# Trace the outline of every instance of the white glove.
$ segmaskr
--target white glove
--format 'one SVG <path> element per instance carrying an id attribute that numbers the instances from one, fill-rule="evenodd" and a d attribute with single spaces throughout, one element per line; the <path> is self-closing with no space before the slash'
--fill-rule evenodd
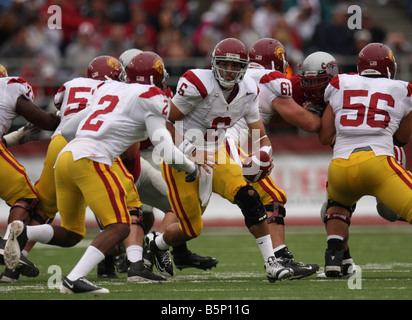
<path id="1" fill-rule="evenodd" d="M 2 137 L 5 141 L 8 148 L 16 145 L 20 145 L 25 143 L 29 141 L 38 140 L 41 129 L 37 127 L 30 123 L 27 123 L 26 125 L 13 132 L 10 133 Z"/>

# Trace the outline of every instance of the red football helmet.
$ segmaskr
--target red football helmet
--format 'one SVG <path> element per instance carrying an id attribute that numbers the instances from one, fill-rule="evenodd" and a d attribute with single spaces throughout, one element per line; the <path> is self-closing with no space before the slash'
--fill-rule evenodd
<path id="1" fill-rule="evenodd" d="M 110 79 L 120 81 L 124 81 L 125 72 L 121 62 L 117 59 L 110 56 L 104 55 L 95 58 L 90 62 L 88 67 L 87 74 L 88 78 L 105 81 Z"/>
<path id="2" fill-rule="evenodd" d="M 168 75 L 166 70 L 164 66 L 164 62 L 160 56 L 153 52 L 146 51 L 139 54 L 134 57 L 130 62 L 126 70 L 127 78 L 127 83 L 134 83 L 147 84 L 154 85 L 161 89 L 164 89 L 166 85 L 166 78 Z"/>
<path id="3" fill-rule="evenodd" d="M 227 88 L 231 88 L 238 82 L 242 81 L 243 77 L 247 70 L 249 61 L 248 51 L 246 47 L 240 40 L 233 38 L 228 38 L 221 41 L 216 45 L 212 54 L 212 70 L 216 79 L 222 87 Z M 228 70 L 217 65 L 222 62 L 238 64 L 238 70 L 232 69 Z M 237 74 L 234 78 L 229 75 L 231 74 Z"/>
<path id="4" fill-rule="evenodd" d="M 249 52 L 250 64 L 255 63 L 261 66 L 266 69 L 276 70 L 285 73 L 287 68 L 288 64 L 286 60 L 286 52 L 284 47 L 278 40 L 270 38 L 264 38 L 257 41 L 253 46 Z"/>
<path id="5" fill-rule="evenodd" d="M 358 55 L 357 66 L 358 71 L 359 75 L 364 76 L 375 76 L 386 77 L 394 80 L 397 69 L 397 65 L 393 53 L 390 48 L 385 45 L 381 43 L 370 43 L 363 48 Z"/>

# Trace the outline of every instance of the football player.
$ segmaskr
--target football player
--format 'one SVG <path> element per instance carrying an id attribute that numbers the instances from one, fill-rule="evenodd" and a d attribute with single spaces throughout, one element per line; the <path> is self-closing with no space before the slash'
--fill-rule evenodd
<path id="1" fill-rule="evenodd" d="M 109 56 L 99 56 L 92 60 L 88 67 L 87 74 L 87 78 L 79 77 L 65 83 L 59 89 L 54 98 L 54 104 L 59 111 L 61 120 L 59 125 L 52 135 L 46 156 L 42 172 L 34 187 L 39 197 L 39 204 L 48 218 L 42 223 L 53 221 L 57 212 L 56 189 L 54 181 L 54 165 L 58 154 L 67 143 L 65 139 L 61 134 L 62 127 L 77 113 L 87 107 L 93 93 L 102 82 L 109 79 L 120 81 L 124 80 L 124 71 L 121 63 L 114 58 Z M 116 159 L 112 169 L 117 172 L 123 183 L 127 188 L 127 203 L 131 213 L 138 214 L 138 209 L 141 205 L 132 178 L 123 165 L 120 159 Z M 0 281 L 5 282 L 15 282 L 18 278 L 20 273 L 18 269 L 13 270 L 6 268 L 1 276 Z M 146 270 L 142 265 L 140 269 L 141 277 L 151 279 L 160 277 Z M 29 253 L 35 242 L 29 242 L 24 248 L 25 256 Z M 83 213 L 86 208 L 85 204 L 81 209 Z"/>
<path id="2" fill-rule="evenodd" d="M 290 123 L 307 132 L 318 132 L 320 125 L 320 118 L 298 105 L 292 98 L 292 86 L 290 80 L 285 75 L 287 66 L 286 53 L 284 47 L 278 40 L 270 38 L 264 38 L 257 41 L 252 47 L 249 53 L 250 63 L 246 75 L 254 79 L 259 88 L 259 105 L 260 117 L 264 125 L 268 124 L 273 116 L 277 114 Z M 284 218 L 286 214 L 285 204 L 288 198 L 282 189 L 277 187 L 272 178 L 269 176 L 251 185 L 258 191 L 258 192 L 268 215 L 267 219 L 275 256 L 282 265 L 292 268 L 294 272 L 293 279 L 297 279 L 309 276 L 317 272 L 320 267 L 316 264 L 306 264 L 294 260 L 293 256 L 285 244 L 285 233 Z M 247 148 L 248 136 L 243 137 L 242 133 L 248 133 L 247 123 L 242 119 L 232 127 L 228 128 L 226 146 L 240 166 L 247 155 L 242 149 Z"/>
<path id="3" fill-rule="evenodd" d="M 13 120 L 20 116 L 24 117 L 28 121 L 39 128 L 50 131 L 55 130 L 59 124 L 60 118 L 52 113 L 45 112 L 34 103 L 33 89 L 29 83 L 24 79 L 20 77 L 9 76 L 5 67 L 0 64 L 0 89 L 2 93 L 0 100 L 0 179 L 2 182 L 0 185 L 0 197 L 11 207 L 8 219 L 9 224 L 17 220 L 24 221 L 25 224 L 37 224 L 47 218 L 38 205 L 38 196 L 27 175 L 25 169 L 14 157 L 8 148 L 14 145 L 21 143 L 22 135 L 25 129 L 6 135 L 12 124 Z M 36 266 L 23 255 L 16 260 L 16 268 L 24 275 L 33 277 L 38 275 L 39 272 Z M 0 264 L 4 264 L 5 260 L 9 259 L 13 259 L 13 257 L 5 255 L 4 250 L 8 239 L 10 235 L 8 226 L 4 238 L 0 240 Z"/>
<path id="4" fill-rule="evenodd" d="M 164 212 L 165 216 L 158 228 L 157 232 L 163 232 L 168 225 L 178 221 L 172 210 L 167 195 L 167 186 L 161 174 L 160 167 L 161 158 L 159 154 L 153 154 L 153 146 L 149 139 L 141 142 L 139 151 L 140 155 L 131 160 L 130 159 L 124 160 L 126 166 L 130 167 L 132 171 L 137 172 L 135 176 L 135 182 L 141 199 L 143 203 L 143 209 L 145 220 L 154 220 L 153 211 L 154 207 Z M 218 262 L 217 258 L 206 256 L 201 256 L 188 250 L 186 242 L 180 245 L 173 247 L 172 255 L 175 266 L 181 270 L 184 268 L 192 267 L 205 270 L 216 266 Z M 139 65 L 133 66 L 140 71 L 141 76 L 136 82 L 149 85 L 152 78 L 159 88 L 165 91 L 166 95 L 171 98 L 172 94 L 170 90 L 166 85 L 166 75 L 161 79 L 153 67 L 152 69 L 153 61 L 159 57 L 151 53 L 140 56 Z M 137 49 L 128 49 L 119 58 L 126 70 L 131 60 L 143 51 Z M 151 268 L 153 260 L 151 255 L 147 254 L 147 247 L 145 247 L 146 264 Z"/>
<path id="5" fill-rule="evenodd" d="M 395 159 L 394 142 L 401 146 L 409 141 L 412 123 L 411 84 L 398 80 L 394 80 L 397 67 L 393 53 L 387 46 L 380 43 L 370 43 L 360 51 L 357 62 L 358 74 L 344 74 L 335 76 L 325 90 L 325 99 L 328 103 L 323 115 L 319 139 L 323 145 L 333 145 L 333 157 L 328 170 L 328 202 L 324 221 L 326 225 L 327 237 L 327 248 L 325 252 L 325 273 L 327 277 L 341 277 L 344 254 L 343 244 L 348 231 L 356 203 L 363 195 L 371 195 L 381 200 L 384 205 L 410 223 L 412 222 L 412 175 Z"/>
<path id="6" fill-rule="evenodd" d="M 129 236 L 131 220 L 125 197 L 126 191 L 117 174 L 112 169 L 113 162 L 133 144 L 148 137 L 152 137 L 151 141 L 164 149 L 165 161 L 180 170 L 187 173 L 186 180 L 190 182 L 196 178 L 199 172 L 197 166 L 179 151 L 174 145 L 171 137 L 165 126 L 170 103 L 162 91 L 155 86 L 137 84 L 133 69 L 129 66 L 127 73 L 128 83 L 109 80 L 102 82 L 93 94 L 90 107 L 76 114 L 63 128 L 63 135 L 70 141 L 60 152 L 55 165 L 55 176 L 57 203 L 62 221 L 62 226 L 48 225 L 25 227 L 20 223 L 12 223 L 10 232 L 15 235 L 10 247 L 18 247 L 18 241 L 23 237 L 43 243 L 67 247 L 77 244 L 85 235 L 84 215 L 80 208 L 86 203 L 101 222 L 104 228 L 92 242 L 78 263 L 64 279 L 60 289 L 60 293 L 106 293 L 110 291 L 96 286 L 84 278 L 98 264 L 111 249 Z M 161 136 L 162 140 L 152 138 L 155 134 Z M 160 60 L 159 68 L 163 67 Z"/>
<path id="7" fill-rule="evenodd" d="M 216 193 L 239 206 L 244 216 L 246 225 L 256 240 L 263 257 L 267 278 L 271 282 L 288 278 L 293 275 L 293 271 L 280 265 L 273 255 L 272 243 L 266 221 L 266 211 L 256 190 L 245 182 L 240 167 L 219 147 L 225 136 L 225 131 L 244 117 L 249 129 L 257 131 L 261 149 L 271 155 L 271 145 L 259 116 L 258 103 L 258 88 L 253 80 L 245 76 L 249 60 L 248 51 L 242 42 L 233 38 L 227 38 L 217 44 L 212 55 L 212 69 L 193 69 L 188 71 L 179 79 L 177 92 L 172 100 L 169 121 L 175 125 L 169 128 L 175 135 L 175 142 L 184 153 L 195 158 L 201 169 L 201 177 L 192 184 L 184 184 L 184 175 L 167 164 L 162 163 L 162 173 L 167 184 L 170 202 L 179 222 L 168 226 L 163 234 L 149 238 L 149 249 L 157 254 L 171 246 L 183 243 L 200 235 L 203 227 L 202 215 L 208 204 L 212 192 Z"/>
<path id="8" fill-rule="evenodd" d="M 326 87 L 335 75 L 339 74 L 339 68 L 335 58 L 327 52 L 318 51 L 311 54 L 306 58 L 300 66 L 300 73 L 291 77 L 291 81 L 293 86 L 293 99 L 300 105 L 318 116 L 322 116 L 326 106 L 324 99 L 324 94 Z M 349 231 L 345 238 L 344 245 L 344 256 L 342 268 L 342 277 L 349 277 L 356 272 L 356 266 L 351 256 L 348 243 L 349 235 Z M 377 198 L 377 210 L 380 216 L 389 221 L 402 220 L 399 216 L 387 207 Z M 395 145 L 394 147 L 395 157 L 398 162 L 405 167 L 406 163 L 406 157 L 403 148 Z M 320 212 L 322 221 L 324 221 L 325 213 L 327 205 L 327 200 L 323 205 Z M 324 272 L 317 275 L 322 278 L 326 276 Z"/>

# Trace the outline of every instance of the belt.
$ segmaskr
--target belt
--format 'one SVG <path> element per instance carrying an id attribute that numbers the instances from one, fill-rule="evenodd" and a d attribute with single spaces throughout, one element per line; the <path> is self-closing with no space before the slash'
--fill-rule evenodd
<path id="1" fill-rule="evenodd" d="M 363 147 L 355 148 L 351 153 L 351 154 L 364 151 L 372 151 L 372 148 L 370 146 L 367 146 Z"/>

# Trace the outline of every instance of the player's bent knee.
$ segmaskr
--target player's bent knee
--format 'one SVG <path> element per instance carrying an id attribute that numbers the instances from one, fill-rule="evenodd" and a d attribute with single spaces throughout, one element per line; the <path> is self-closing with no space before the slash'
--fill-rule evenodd
<path id="1" fill-rule="evenodd" d="M 267 213 L 271 212 L 272 214 L 268 217 L 267 222 L 269 224 L 274 223 L 278 225 L 284 225 L 284 218 L 286 215 L 286 210 L 284 206 L 280 204 L 282 203 L 276 201 L 271 203 L 264 206 L 266 210 Z"/>
<path id="2" fill-rule="evenodd" d="M 245 221 L 246 226 L 249 228 L 264 221 L 267 217 L 266 211 L 260 199 L 258 192 L 251 186 L 247 185 L 239 189 L 234 199 L 235 204 L 239 206 L 243 215 L 244 215 Z"/>

